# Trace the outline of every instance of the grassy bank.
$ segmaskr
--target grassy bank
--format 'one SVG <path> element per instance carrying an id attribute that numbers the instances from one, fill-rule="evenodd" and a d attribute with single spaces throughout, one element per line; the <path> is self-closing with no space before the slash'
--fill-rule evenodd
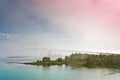
<path id="1" fill-rule="evenodd" d="M 30 65 L 34 65 L 41 66 L 39 65 L 45 66 L 58 65 L 63 65 L 64 63 L 64 61 L 60 62 L 56 61 L 45 61 L 47 62 L 41 61 L 37 62 L 36 60 L 36 62 L 32 62 L 22 63 L 23 64 Z"/>

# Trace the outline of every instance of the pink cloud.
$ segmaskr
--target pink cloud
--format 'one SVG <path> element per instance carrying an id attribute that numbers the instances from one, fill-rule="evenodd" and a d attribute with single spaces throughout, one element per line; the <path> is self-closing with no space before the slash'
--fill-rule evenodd
<path id="1" fill-rule="evenodd" d="M 74 39 L 76 43 L 81 43 L 84 45 L 88 44 L 92 42 L 92 43 L 96 42 L 95 46 L 102 43 L 103 44 L 111 43 L 113 44 L 115 43 L 116 45 L 119 41 L 120 27 L 120 4 L 119 6 L 120 2 L 119 0 L 37 0 L 33 0 L 33 1 L 32 5 L 35 7 L 36 13 L 37 15 L 42 14 L 51 24 L 53 29 L 57 27 L 59 30 L 59 28 L 61 29 L 70 35 Z"/>
<path id="2" fill-rule="evenodd" d="M 43 7 L 43 11 L 48 12 L 47 14 L 50 15 L 48 14 L 52 15 L 52 13 L 55 17 L 58 16 L 67 16 L 65 17 L 70 16 L 75 16 L 79 18 L 81 15 L 82 14 L 86 14 L 84 13 L 89 14 L 96 15 L 102 17 L 102 18 L 107 20 L 108 21 L 118 20 L 120 15 L 119 16 L 120 4 L 119 6 L 120 2 L 119 0 L 113 0 L 115 1 L 111 0 L 49 0 L 51 1 L 47 0 L 41 0 L 43 1 L 38 1 L 37 4 L 41 3 L 42 7 Z"/>
<path id="3" fill-rule="evenodd" d="M 61 24 L 63 27 L 63 24 L 65 29 L 65 26 L 68 30 L 68 28 L 72 30 L 73 30 L 74 27 L 77 30 L 82 28 L 79 27 L 85 27 L 86 25 L 81 25 L 82 22 L 82 24 L 84 23 L 87 24 L 91 22 L 93 23 L 91 24 L 96 23 L 97 23 L 96 27 L 98 27 L 99 26 L 105 28 L 103 29 L 112 30 L 118 31 L 120 25 L 119 21 L 120 21 L 119 15 L 120 9 L 120 1 L 118 0 L 113 0 L 115 1 L 111 0 L 50 0 L 52 1 L 46 0 L 42 0 L 41 2 L 44 14 L 48 17 L 46 18 L 49 18 L 52 23 L 53 20 L 53 23 Z M 99 25 L 103 24 L 102 25 L 102 26 Z M 37 3 L 39 3 L 38 1 Z M 86 23 L 85 22 L 86 20 Z"/>

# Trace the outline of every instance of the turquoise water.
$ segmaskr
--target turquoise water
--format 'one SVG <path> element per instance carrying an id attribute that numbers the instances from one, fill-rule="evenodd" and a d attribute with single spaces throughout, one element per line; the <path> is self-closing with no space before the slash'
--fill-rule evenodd
<path id="1" fill-rule="evenodd" d="M 0 62 L 0 80 L 120 80 L 120 70 L 116 69 L 102 69 L 98 68 L 100 69 L 95 68 L 95 69 L 79 68 L 75 68 L 68 66 L 49 66 L 51 67 L 35 66 L 27 65 L 12 63 L 14 64 L 6 64 L 2 62 L 1 64 Z"/>

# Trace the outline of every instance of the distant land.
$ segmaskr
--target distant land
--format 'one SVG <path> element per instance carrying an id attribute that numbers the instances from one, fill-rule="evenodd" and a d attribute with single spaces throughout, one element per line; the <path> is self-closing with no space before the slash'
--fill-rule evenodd
<path id="1" fill-rule="evenodd" d="M 64 57 L 64 59 L 59 57 L 55 60 L 51 60 L 50 57 L 43 57 L 42 61 L 40 60 L 36 60 L 36 62 L 32 61 L 34 62 L 28 62 L 22 63 L 20 64 L 33 65 L 37 65 L 37 66 L 41 65 L 46 66 L 57 65 L 61 65 L 65 64 L 66 66 L 70 65 L 68 66 L 80 67 L 95 68 L 114 68 L 118 69 L 119 68 L 120 70 L 120 54 L 103 53 L 96 54 L 95 53 L 93 54 L 87 53 L 81 54 L 83 53 L 71 53 L 73 54 Z"/>
<path id="2" fill-rule="evenodd" d="M 25 58 L 29 56 L 27 56 L 8 56 L 5 58 Z"/>

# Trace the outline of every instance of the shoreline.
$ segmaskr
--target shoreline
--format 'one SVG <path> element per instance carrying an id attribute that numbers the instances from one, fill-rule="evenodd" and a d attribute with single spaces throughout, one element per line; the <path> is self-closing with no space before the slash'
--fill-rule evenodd
<path id="1" fill-rule="evenodd" d="M 68 66 L 79 67 L 94 68 L 107 68 L 120 69 L 120 55 L 118 54 L 101 54 L 97 55 L 93 54 L 88 54 L 74 53 L 76 54 L 72 54 L 68 56 L 64 56 L 66 57 L 64 59 L 60 58 L 58 58 L 55 60 L 51 60 L 50 57 L 43 57 L 42 61 L 37 60 L 35 63 L 35 61 L 31 62 L 24 62 L 20 64 L 23 64 L 28 65 L 45 66 L 59 65 L 63 65 L 63 64 L 67 66 L 70 65 Z"/>
<path id="2" fill-rule="evenodd" d="M 80 68 L 82 67 L 91 69 L 94 68 L 99 68 L 112 69 L 120 69 L 120 67 L 106 67 L 100 66 L 92 67 L 88 67 L 81 65 L 77 66 L 79 65 L 74 65 L 70 64 L 60 63 L 54 61 L 52 62 L 31 62 L 17 63 L 18 64 L 22 64 L 27 65 L 40 66 L 57 66 L 55 65 L 59 66 L 66 65 L 64 66 L 69 66 L 73 67 Z"/>

